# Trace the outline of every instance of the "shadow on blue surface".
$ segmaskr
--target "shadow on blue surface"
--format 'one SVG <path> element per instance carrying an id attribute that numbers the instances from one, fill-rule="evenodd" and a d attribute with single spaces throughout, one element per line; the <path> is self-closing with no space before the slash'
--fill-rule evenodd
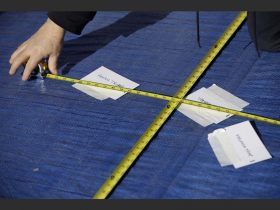
<path id="1" fill-rule="evenodd" d="M 124 17 L 109 25 L 100 29 L 89 33 L 76 39 L 65 42 L 64 49 L 62 52 L 60 60 L 60 67 L 66 65 L 62 70 L 63 75 L 68 73 L 73 66 L 94 53 L 98 50 L 104 47 L 112 41 L 120 36 L 124 36 L 126 37 L 143 28 L 154 24 L 163 19 L 170 13 L 168 12 L 160 12 L 156 13 L 146 12 L 131 12 Z"/>
<path id="2" fill-rule="evenodd" d="M 51 80 L 22 82 L 19 73 L 12 78 L 8 74 L 8 62 L 10 53 L 22 42 L 28 38 L 46 19 L 45 13 L 32 12 L 24 13 L 7 13 L 0 16 L 0 137 L 0 198 L 18 199 L 35 198 L 90 199 L 142 134 L 165 104 L 160 101 L 128 94 L 116 101 L 112 100 L 98 101 L 76 90 L 69 84 Z M 196 29 L 194 12 L 171 12 L 165 19 L 162 13 L 143 13 L 145 17 L 138 18 L 138 13 L 130 13 L 130 18 L 124 17 L 128 12 L 101 12 L 87 28 L 87 35 L 79 37 L 69 35 L 63 57 L 65 66 L 77 63 L 69 74 L 70 77 L 80 78 L 99 66 L 103 65 L 141 84 L 140 89 L 169 94 L 175 93 L 186 76 L 190 74 L 197 64 L 235 16 L 237 12 L 201 12 L 201 28 L 202 48 L 198 48 L 196 41 Z M 111 195 L 109 199 L 160 199 L 231 199 L 280 198 L 279 170 L 280 166 L 280 128 L 276 126 L 255 121 L 262 140 L 273 158 L 266 161 L 236 170 L 232 167 L 220 167 L 207 140 L 207 135 L 214 130 L 241 122 L 246 119 L 235 116 L 219 124 L 203 128 L 184 116 L 176 111 L 149 145 L 136 163 Z M 203 77 L 196 88 L 207 87 L 214 83 L 251 103 L 244 111 L 256 114 L 279 119 L 280 54 L 263 52 L 260 58 L 257 57 L 254 44 L 248 44 L 251 40 L 248 33 L 247 26 L 243 26 Z"/>

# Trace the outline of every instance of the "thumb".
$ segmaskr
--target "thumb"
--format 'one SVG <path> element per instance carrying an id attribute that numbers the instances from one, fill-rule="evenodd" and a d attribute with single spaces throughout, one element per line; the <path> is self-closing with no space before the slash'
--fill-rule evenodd
<path id="1" fill-rule="evenodd" d="M 58 73 L 57 65 L 58 63 L 58 56 L 55 56 L 53 55 L 49 57 L 48 61 L 48 65 L 49 69 L 52 73 L 57 75 Z"/>

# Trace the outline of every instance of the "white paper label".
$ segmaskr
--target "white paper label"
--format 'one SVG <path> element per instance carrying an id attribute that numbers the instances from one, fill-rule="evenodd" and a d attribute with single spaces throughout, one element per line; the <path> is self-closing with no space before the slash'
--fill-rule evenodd
<path id="1" fill-rule="evenodd" d="M 245 121 L 225 128 L 216 130 L 208 135 L 208 140 L 221 166 L 232 165 L 236 168 L 238 168 L 259 162 L 265 160 L 272 158 L 249 121 Z"/>
<path id="2" fill-rule="evenodd" d="M 186 98 L 187 99 L 204 103 L 223 107 L 236 110 L 241 112 L 243 108 L 249 104 L 245 101 L 235 96 L 214 84 L 208 88 L 202 88 L 188 95 Z M 205 127 L 213 123 L 217 124 L 233 115 L 230 114 L 216 111 L 184 104 L 183 104 L 178 107 L 178 110 L 186 116 L 198 123 L 204 127 Z"/>
<path id="3" fill-rule="evenodd" d="M 99 68 L 82 78 L 82 80 L 85 80 L 100 83 L 116 86 L 128 88 L 133 89 L 139 86 L 140 85 L 122 76 L 103 66 Z M 85 85 L 79 84 L 74 84 L 73 87 L 97 99 L 102 100 L 109 98 L 109 97 L 115 100 L 127 93 L 119 91 L 114 90 L 110 90 L 102 88 Z"/>

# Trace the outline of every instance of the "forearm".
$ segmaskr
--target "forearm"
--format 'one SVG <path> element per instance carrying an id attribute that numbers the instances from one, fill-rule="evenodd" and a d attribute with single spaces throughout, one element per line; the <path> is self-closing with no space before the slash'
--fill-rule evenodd
<path id="1" fill-rule="evenodd" d="M 90 22 L 94 17 L 96 13 L 95 11 L 93 12 L 48 12 L 48 16 L 50 20 L 51 20 L 58 25 L 67 31 L 68 31 L 75 34 L 81 34 L 82 31 L 88 22 Z"/>

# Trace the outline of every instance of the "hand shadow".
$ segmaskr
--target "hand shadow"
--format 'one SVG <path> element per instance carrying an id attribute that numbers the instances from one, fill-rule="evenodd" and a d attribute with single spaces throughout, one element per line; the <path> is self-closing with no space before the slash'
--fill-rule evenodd
<path id="1" fill-rule="evenodd" d="M 89 56 L 93 54 L 98 50 L 104 47 L 112 41 L 118 37 L 122 35 L 126 37 L 143 28 L 154 24 L 158 21 L 164 19 L 170 12 L 130 12 L 129 14 L 113 23 L 107 26 L 79 37 L 76 39 L 65 42 L 59 61 L 59 67 L 64 66 L 62 70 L 62 75 L 67 74 L 73 66 L 82 60 Z"/>

